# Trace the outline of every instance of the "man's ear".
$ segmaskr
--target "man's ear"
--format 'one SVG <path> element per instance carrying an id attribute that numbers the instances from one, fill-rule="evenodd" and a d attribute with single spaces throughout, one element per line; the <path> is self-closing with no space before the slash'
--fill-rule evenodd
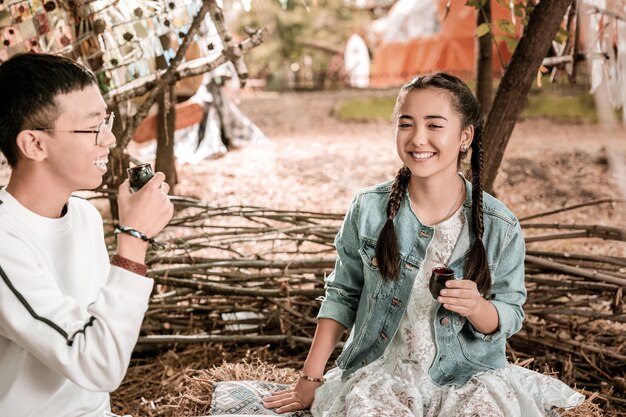
<path id="1" fill-rule="evenodd" d="M 38 131 L 28 130 L 21 130 L 16 139 L 16 143 L 22 157 L 35 161 L 43 161 L 48 155 L 45 140 L 39 133 Z"/>

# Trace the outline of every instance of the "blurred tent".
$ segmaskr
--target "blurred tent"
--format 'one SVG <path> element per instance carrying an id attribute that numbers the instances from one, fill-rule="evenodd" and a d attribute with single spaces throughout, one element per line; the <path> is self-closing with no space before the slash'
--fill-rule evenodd
<path id="1" fill-rule="evenodd" d="M 375 52 L 371 73 L 371 87 L 384 87 L 402 84 L 414 75 L 439 70 L 454 73 L 467 78 L 474 77 L 476 64 L 476 11 L 473 7 L 465 6 L 465 1 L 453 0 L 447 8 L 448 0 L 399 0 L 389 11 L 387 15 L 373 23 L 373 30 L 380 40 Z M 512 11 L 501 6 L 495 0 L 491 0 L 492 22 L 503 19 L 511 20 Z M 496 43 L 505 65 L 510 60 L 511 55 L 504 40 L 500 40 Z M 503 72 L 494 44 L 493 74 L 497 76 Z M 495 36 L 504 35 L 497 25 L 493 25 Z"/>
<path id="2" fill-rule="evenodd" d="M 369 87 L 370 67 L 370 55 L 366 44 L 364 40 L 360 35 L 355 33 L 351 35 L 346 44 L 344 51 L 344 67 L 347 74 L 348 74 L 350 86 L 358 88 L 365 88 Z"/>
<path id="3" fill-rule="evenodd" d="M 249 119 L 225 93 L 225 89 L 236 91 L 241 87 L 233 62 L 227 62 L 202 75 L 181 80 L 176 84 L 176 93 L 179 99 L 190 97 L 178 103 L 175 108 L 176 116 L 174 138 L 174 155 L 178 163 L 197 164 L 206 159 L 221 156 L 231 148 L 242 146 L 247 143 L 268 140 L 261 130 Z M 158 116 L 155 105 L 150 115 L 141 122 L 133 136 L 132 154 L 140 160 L 152 160 L 156 158 L 157 148 L 157 130 Z M 187 61 L 220 55 L 224 49 L 224 44 L 209 14 L 207 14 L 200 29 L 202 35 L 193 42 L 185 55 Z M 177 43 L 177 39 L 171 39 L 173 44 Z"/>
<path id="4" fill-rule="evenodd" d="M 174 151 L 177 163 L 197 164 L 208 158 L 218 157 L 226 153 L 229 148 L 236 148 L 248 143 L 268 140 L 264 133 L 251 121 L 223 91 L 224 81 L 233 77 L 234 73 L 228 71 L 230 65 L 226 65 L 210 73 L 191 98 L 176 105 L 176 120 L 174 138 L 175 142 Z M 152 114 L 141 122 L 132 140 L 136 143 L 132 150 L 133 155 L 142 160 L 151 160 L 156 157 L 157 147 L 157 114 Z"/>

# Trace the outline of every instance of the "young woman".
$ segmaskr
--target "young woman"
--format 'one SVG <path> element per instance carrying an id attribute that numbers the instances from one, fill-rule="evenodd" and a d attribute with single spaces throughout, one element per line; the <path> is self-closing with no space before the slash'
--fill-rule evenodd
<path id="1" fill-rule="evenodd" d="M 300 379 L 291 390 L 277 393 L 264 399 L 265 405 L 281 413 L 310 407 L 314 416 L 452 416 L 467 415 L 519 417 L 544 416 L 551 407 L 568 407 L 578 405 L 585 398 L 556 379 L 506 363 L 505 340 L 520 329 L 524 316 L 522 308 L 526 295 L 524 284 L 524 240 L 518 220 L 502 203 L 482 191 L 481 178 L 483 155 L 481 132 L 484 119 L 476 99 L 466 85 L 456 77 L 443 73 L 415 77 L 401 89 L 395 108 L 397 152 L 404 164 L 393 181 L 361 191 L 354 199 L 336 240 L 338 258 L 334 272 L 327 278 L 325 299 L 320 309 L 318 327 Z M 432 269 L 444 266 L 453 270 L 456 279 L 447 282 L 435 299 L 428 290 Z M 345 329 L 351 329 L 350 337 L 337 361 L 338 367 L 322 375 L 328 359 Z M 458 173 L 461 159 L 471 149 L 471 183 Z"/>

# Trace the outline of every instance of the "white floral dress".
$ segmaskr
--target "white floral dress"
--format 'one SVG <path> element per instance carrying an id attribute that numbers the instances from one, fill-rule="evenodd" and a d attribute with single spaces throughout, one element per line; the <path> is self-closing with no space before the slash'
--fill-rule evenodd
<path id="1" fill-rule="evenodd" d="M 427 250 L 424 263 L 417 276 L 408 308 L 400 323 L 397 333 L 381 358 L 358 370 L 345 382 L 341 381 L 341 369 L 335 367 L 325 375 L 327 382 L 316 391 L 311 410 L 314 417 L 354 417 L 393 416 L 446 417 L 469 416 L 492 417 L 539 417 L 554 415 L 548 411 L 553 407 L 571 407 L 582 403 L 584 397 L 557 379 L 511 364 L 504 368 L 475 375 L 468 383 L 461 387 L 435 385 L 427 374 L 436 353 L 433 337 L 432 318 L 438 305 L 428 290 L 429 273 L 434 267 L 447 264 L 464 222 L 463 210 L 459 209 L 452 217 L 435 226 L 434 236 Z"/>

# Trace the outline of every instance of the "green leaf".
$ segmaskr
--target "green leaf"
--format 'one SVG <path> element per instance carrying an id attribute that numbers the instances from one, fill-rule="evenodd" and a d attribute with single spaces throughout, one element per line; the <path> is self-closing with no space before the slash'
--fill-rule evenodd
<path id="1" fill-rule="evenodd" d="M 508 50 L 512 53 L 514 52 L 519 42 L 520 41 L 516 38 L 512 38 L 508 37 L 504 39 L 505 42 Z"/>
<path id="2" fill-rule="evenodd" d="M 566 42 L 570 35 L 570 34 L 567 30 L 563 28 L 559 28 L 559 29 L 555 37 L 555 40 L 556 42 L 561 44 Z"/>
<path id="3" fill-rule="evenodd" d="M 478 9 L 485 6 L 487 1 L 488 0 L 466 0 L 465 6 L 469 6 Z"/>
<path id="4" fill-rule="evenodd" d="M 514 14 L 518 17 L 523 17 L 525 14 L 526 7 L 525 6 L 523 3 L 516 3 L 514 7 Z"/>
<path id="5" fill-rule="evenodd" d="M 496 41 L 500 42 L 501 41 L 505 42 L 506 45 L 508 50 L 512 53 L 513 53 L 519 41 L 516 37 L 514 37 L 507 35 L 499 35 L 494 37 Z"/>
<path id="6" fill-rule="evenodd" d="M 515 32 L 515 25 L 513 25 L 511 21 L 504 19 L 498 19 L 496 22 L 498 26 L 504 33 L 509 34 L 514 34 Z"/>
<path id="7" fill-rule="evenodd" d="M 479 38 L 489 33 L 490 31 L 490 25 L 487 23 L 481 23 L 477 28 L 477 37 Z"/>

